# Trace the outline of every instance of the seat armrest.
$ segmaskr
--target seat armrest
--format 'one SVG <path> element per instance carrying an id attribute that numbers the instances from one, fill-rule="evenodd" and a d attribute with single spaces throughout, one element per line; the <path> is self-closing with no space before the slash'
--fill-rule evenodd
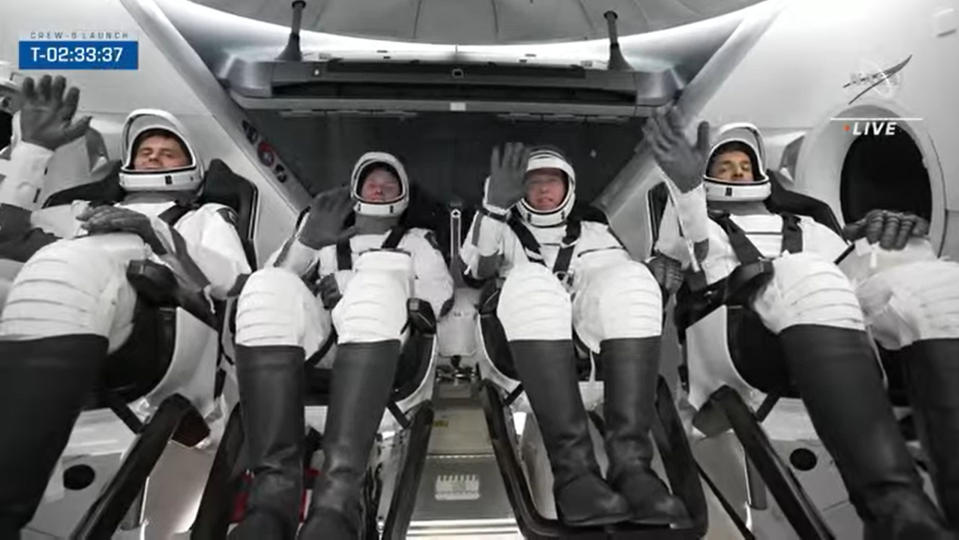
<path id="1" fill-rule="evenodd" d="M 128 280 L 138 294 L 148 302 L 158 307 L 178 307 L 182 308 L 212 328 L 216 328 L 216 318 L 209 304 L 199 291 L 187 291 L 180 286 L 172 270 L 167 266 L 148 260 L 136 260 L 130 262 L 127 268 L 126 275 Z"/>
<path id="2" fill-rule="evenodd" d="M 414 298 L 410 298 L 407 303 L 407 308 L 408 316 L 411 328 L 416 331 L 423 334 L 435 334 L 436 330 L 436 318 L 433 310 L 430 304 L 422 299 Z"/>

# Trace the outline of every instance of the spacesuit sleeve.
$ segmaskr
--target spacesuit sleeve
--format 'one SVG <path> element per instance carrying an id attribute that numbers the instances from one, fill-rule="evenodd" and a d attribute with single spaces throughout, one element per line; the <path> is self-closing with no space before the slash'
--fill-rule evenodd
<path id="1" fill-rule="evenodd" d="M 54 154 L 53 151 L 31 143 L 20 142 L 14 146 L 10 156 L 10 161 L 7 174 L 0 183 L 0 203 L 18 207 L 31 211 L 39 208 L 41 203 L 39 195 L 43 187 L 47 167 Z"/>
<path id="2" fill-rule="evenodd" d="M 158 218 L 151 219 L 155 230 L 161 232 L 160 236 L 167 249 L 182 265 L 186 273 L 200 286 L 209 287 L 210 296 L 217 299 L 224 299 L 234 292 L 242 276 L 251 273 L 242 245 L 230 214 L 232 210 L 220 205 L 207 204 L 199 209 L 196 218 L 203 220 L 199 229 L 200 233 L 198 237 L 185 237 Z"/>
<path id="3" fill-rule="evenodd" d="M 477 212 L 466 238 L 460 250 L 460 255 L 466 267 L 466 275 L 477 280 L 483 280 L 495 276 L 501 266 L 509 266 L 511 262 L 511 255 L 506 244 L 513 235 L 505 221 Z"/>
<path id="4" fill-rule="evenodd" d="M 30 220 L 31 212 L 21 207 L 0 203 L 0 259 L 7 259 L 23 263 L 41 248 L 60 239 L 57 235 L 51 234 L 31 225 Z"/>
<path id="5" fill-rule="evenodd" d="M 845 252 L 849 245 L 845 240 L 830 228 L 808 217 L 802 217 L 800 220 L 800 227 L 803 233 L 803 247 L 804 251 L 817 253 L 827 260 L 831 261 L 835 261 Z"/>
<path id="6" fill-rule="evenodd" d="M 305 245 L 299 241 L 299 230 L 297 230 L 270 256 L 264 266 L 284 268 L 301 277 L 307 277 L 319 264 L 321 251 Z M 304 227 L 307 221 L 305 218 L 300 225 L 300 228 Z"/>
<path id="7" fill-rule="evenodd" d="M 660 223 L 659 234 L 653 250 L 672 259 L 679 261 L 684 269 L 688 268 L 690 264 L 690 256 L 688 244 L 682 233 L 675 207 L 670 202 L 666 207 Z"/>
<path id="8" fill-rule="evenodd" d="M 413 259 L 414 273 L 414 296 L 429 302 L 437 318 L 443 315 L 447 310 L 453 294 L 453 281 L 442 255 L 439 250 L 432 232 L 423 230 L 411 230 L 409 246 Z"/>

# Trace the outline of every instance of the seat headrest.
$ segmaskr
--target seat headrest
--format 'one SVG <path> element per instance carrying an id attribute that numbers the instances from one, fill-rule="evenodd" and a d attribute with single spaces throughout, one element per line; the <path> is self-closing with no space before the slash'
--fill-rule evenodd
<path id="1" fill-rule="evenodd" d="M 237 213 L 237 229 L 243 242 L 250 264 L 255 267 L 256 261 L 251 242 L 253 236 L 252 223 L 256 208 L 258 193 L 256 186 L 244 177 L 234 173 L 226 163 L 219 159 L 214 159 L 209 164 L 206 171 L 203 190 L 199 202 L 221 204 L 231 208 Z"/>
<path id="2" fill-rule="evenodd" d="M 50 195 L 43 204 L 44 208 L 53 206 L 66 205 L 78 200 L 99 201 L 112 203 L 120 201 L 124 197 L 124 192 L 119 183 L 119 171 L 121 167 L 121 161 L 113 160 L 97 169 L 94 181 L 65 189 Z"/>
<path id="3" fill-rule="evenodd" d="M 822 201 L 813 197 L 787 189 L 783 184 L 782 177 L 776 171 L 768 170 L 767 174 L 770 180 L 771 194 L 766 201 L 766 207 L 770 210 L 776 212 L 789 212 L 810 217 L 821 224 L 831 229 L 838 234 L 841 234 L 841 225 L 829 205 Z"/>

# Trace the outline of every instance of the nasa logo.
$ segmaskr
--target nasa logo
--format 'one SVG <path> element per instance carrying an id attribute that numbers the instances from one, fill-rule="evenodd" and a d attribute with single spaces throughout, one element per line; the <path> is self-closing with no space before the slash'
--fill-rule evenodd
<path id="1" fill-rule="evenodd" d="M 861 62 L 860 69 L 850 74 L 850 80 L 842 88 L 854 97 L 849 100 L 850 106 L 874 88 L 881 98 L 890 99 L 895 95 L 901 86 L 903 80 L 901 71 L 910 62 L 912 54 L 900 62 L 885 69 L 879 67 L 879 63 L 868 61 Z"/>

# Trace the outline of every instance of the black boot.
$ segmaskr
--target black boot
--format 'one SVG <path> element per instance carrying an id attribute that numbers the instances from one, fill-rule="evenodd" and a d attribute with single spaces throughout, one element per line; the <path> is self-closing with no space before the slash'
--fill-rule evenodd
<path id="1" fill-rule="evenodd" d="M 599 525 L 627 521 L 631 514 L 627 502 L 604 481 L 596 460 L 588 428 L 588 421 L 579 390 L 574 362 L 574 349 L 571 341 L 523 340 L 509 343 L 516 370 L 527 394 L 541 432 L 549 458 L 554 478 L 553 492 L 558 516 L 564 523 L 571 525 Z"/>
<path id="2" fill-rule="evenodd" d="M 932 502 L 922 490 L 921 479 L 908 452 L 883 386 L 878 365 L 866 332 L 818 325 L 796 325 L 780 332 L 790 374 L 804 402 L 817 433 L 837 464 L 853 504 L 864 523 L 864 539 L 954 539 Z"/>
<path id="3" fill-rule="evenodd" d="M 303 391 L 304 350 L 295 346 L 266 346 L 250 347 L 238 345 L 236 349 L 236 367 L 247 456 L 253 479 L 244 519 L 229 535 L 230 540 L 253 539 L 285 540 L 294 538 L 299 524 L 299 510 L 303 488 L 303 448 L 305 437 Z"/>
<path id="4" fill-rule="evenodd" d="M 107 351 L 107 338 L 86 334 L 61 336 L 23 341 L 0 341 L 0 480 L 0 532 L 4 540 L 18 537 L 18 531 L 30 522 L 42 498 L 51 474 L 67 443 L 74 424 L 89 394 L 96 386 Z"/>
<path id="5" fill-rule="evenodd" d="M 607 477 L 611 485 L 626 498 L 633 513 L 633 520 L 649 524 L 669 524 L 689 517 L 681 500 L 670 494 L 667 487 L 651 468 L 653 449 L 649 434 L 653 417 L 660 351 L 660 337 L 640 339 L 618 339 L 604 340 L 601 344 L 600 361 L 602 365 L 605 394 L 604 411 L 606 427 L 605 444 L 609 462 Z"/>
<path id="6" fill-rule="evenodd" d="M 324 463 L 314 486 L 309 516 L 298 537 L 304 539 L 352 540 L 358 538 L 361 530 L 361 504 L 362 484 L 377 431 L 391 395 L 400 351 L 400 342 L 396 340 L 368 343 L 348 343 L 338 345 L 331 382 L 332 390 L 323 437 Z"/>
<path id="7" fill-rule="evenodd" d="M 936 339 L 919 341 L 902 350 L 904 370 L 918 434 L 923 448 L 930 459 L 930 470 L 940 505 L 953 528 L 959 529 L 959 339 Z"/>

